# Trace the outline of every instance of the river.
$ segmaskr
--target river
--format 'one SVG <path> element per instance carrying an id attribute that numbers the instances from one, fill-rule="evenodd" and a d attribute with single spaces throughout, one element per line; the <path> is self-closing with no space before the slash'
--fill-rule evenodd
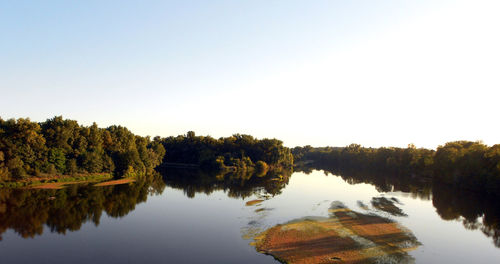
<path id="1" fill-rule="evenodd" d="M 408 253 L 412 263 L 497 263 L 500 258 L 500 215 L 498 201 L 476 194 L 422 184 L 400 186 L 388 180 L 375 181 L 365 178 L 341 177 L 319 170 L 297 172 L 280 180 L 255 177 L 218 176 L 174 170 L 164 174 L 152 176 L 147 180 L 124 185 L 97 187 L 90 185 L 77 185 L 58 190 L 24 190 L 0 189 L 0 263 L 278 263 L 272 256 L 261 254 L 252 246 L 253 236 L 273 226 L 306 216 L 328 217 L 328 209 L 333 202 L 340 202 L 353 211 L 378 215 L 396 222 L 411 231 L 421 245 Z M 375 208 L 372 202 L 381 197 L 394 200 L 402 213 L 396 214 Z"/>

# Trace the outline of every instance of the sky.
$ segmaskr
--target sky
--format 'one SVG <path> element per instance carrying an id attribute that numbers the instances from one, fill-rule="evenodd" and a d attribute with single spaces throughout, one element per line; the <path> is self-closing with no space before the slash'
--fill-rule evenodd
<path id="1" fill-rule="evenodd" d="M 500 1 L 372 1 L 295 1 L 291 0 L 233 1 L 91 1 L 0 1 L 0 115 L 2 119 L 28 117 L 35 122 L 61 115 L 85 125 L 95 122 L 100 126 L 121 125 L 140 135 L 169 136 L 195 131 L 197 135 L 228 136 L 237 133 L 284 140 L 285 145 L 340 146 L 356 143 L 371 147 L 390 146 L 406 147 L 410 142 L 419 147 L 434 148 L 447 142 L 458 140 L 480 140 L 489 145 L 500 143 L 499 101 L 500 79 Z"/>

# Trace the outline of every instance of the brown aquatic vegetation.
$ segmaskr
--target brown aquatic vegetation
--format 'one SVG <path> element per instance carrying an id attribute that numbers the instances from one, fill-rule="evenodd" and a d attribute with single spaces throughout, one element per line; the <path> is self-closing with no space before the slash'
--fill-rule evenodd
<path id="1" fill-rule="evenodd" d="M 415 237 L 407 230 L 391 220 L 374 215 L 363 214 L 352 211 L 335 201 L 329 211 L 331 217 L 308 217 L 292 221 L 288 223 L 275 226 L 263 232 L 255 237 L 254 245 L 259 252 L 271 255 L 283 263 L 408 263 L 414 260 L 405 252 L 415 249 L 419 244 Z"/>
<path id="2" fill-rule="evenodd" d="M 274 209 L 272 208 L 258 208 L 260 209 L 256 209 L 254 212 L 258 213 L 263 212 L 270 211 Z"/>
<path id="3" fill-rule="evenodd" d="M 94 185 L 95 186 L 108 186 L 113 185 L 126 184 L 130 183 L 135 182 L 135 179 L 133 178 L 124 178 L 124 179 L 108 181 L 99 183 Z"/>
<path id="4" fill-rule="evenodd" d="M 257 199 L 255 200 L 253 200 L 246 202 L 246 206 L 250 206 L 258 204 L 264 201 L 265 200 Z"/>
<path id="5" fill-rule="evenodd" d="M 377 209 L 388 213 L 394 216 L 408 216 L 402 210 L 393 203 L 399 203 L 399 201 L 395 198 L 388 199 L 384 197 L 373 197 L 371 203 L 373 207 Z"/>

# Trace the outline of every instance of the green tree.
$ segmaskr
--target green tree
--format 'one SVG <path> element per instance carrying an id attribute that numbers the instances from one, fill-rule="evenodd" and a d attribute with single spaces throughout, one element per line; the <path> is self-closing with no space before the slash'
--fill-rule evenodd
<path id="1" fill-rule="evenodd" d="M 57 148 L 55 149 L 50 149 L 48 155 L 48 159 L 49 163 L 54 165 L 57 172 L 64 173 L 66 169 L 66 159 L 65 154 L 63 149 Z"/>

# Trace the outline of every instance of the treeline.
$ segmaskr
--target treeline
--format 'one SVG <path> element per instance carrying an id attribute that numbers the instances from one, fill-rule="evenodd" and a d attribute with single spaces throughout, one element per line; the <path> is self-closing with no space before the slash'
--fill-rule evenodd
<path id="1" fill-rule="evenodd" d="M 0 181 L 18 181 L 34 178 L 50 178 L 57 175 L 83 175 L 95 173 L 107 173 L 117 176 L 129 175 L 134 176 L 151 173 L 158 165 L 183 164 L 200 167 L 205 169 L 229 171 L 245 174 L 251 173 L 262 176 L 273 170 L 290 169 L 293 165 L 293 157 L 290 149 L 283 146 L 282 141 L 275 139 L 257 139 L 251 136 L 237 134 L 230 137 L 215 139 L 209 136 L 196 136 L 193 131 L 176 137 L 154 138 L 136 136 L 125 127 L 111 126 L 107 128 L 99 128 L 95 123 L 90 126 L 79 125 L 77 121 L 64 119 L 59 116 L 40 123 L 21 118 L 20 119 L 0 120 Z"/>
<path id="2" fill-rule="evenodd" d="M 72 120 L 65 120 L 59 116 L 40 123 L 33 122 L 28 119 L 12 119 L 4 121 L 0 117 L 0 181 L 19 180 L 35 177 L 97 173 L 109 173 L 117 176 L 126 175 L 143 175 L 151 171 L 162 162 L 165 151 L 159 138 L 152 139 L 135 135 L 126 128 L 119 126 L 111 126 L 107 128 L 98 128 L 96 124 L 89 126 L 83 126 Z"/>
<path id="3" fill-rule="evenodd" d="M 466 187 L 470 189 L 492 192 L 497 192 L 500 188 L 500 145 L 488 146 L 480 142 L 458 141 L 448 143 L 433 150 L 420 148 L 410 145 L 406 148 L 366 148 L 356 144 L 352 144 L 346 147 L 337 147 L 313 148 L 309 146 L 297 147 L 292 150 L 297 164 L 306 164 L 312 162 L 316 165 L 336 171 L 352 171 L 376 173 L 386 173 L 403 177 L 408 176 L 420 178 L 430 178 L 435 181 L 443 183 Z"/>
<path id="4" fill-rule="evenodd" d="M 194 164 L 205 169 L 221 170 L 228 169 L 245 173 L 254 171 L 255 173 L 263 175 L 269 170 L 288 168 L 293 167 L 293 158 L 290 148 L 284 147 L 282 141 L 275 139 L 257 139 L 249 135 L 242 135 L 238 134 L 228 137 L 216 139 L 209 136 L 196 136 L 194 132 L 189 132 L 185 135 L 165 138 L 161 141 L 167 153 L 164 159 L 165 164 L 177 163 Z"/>

